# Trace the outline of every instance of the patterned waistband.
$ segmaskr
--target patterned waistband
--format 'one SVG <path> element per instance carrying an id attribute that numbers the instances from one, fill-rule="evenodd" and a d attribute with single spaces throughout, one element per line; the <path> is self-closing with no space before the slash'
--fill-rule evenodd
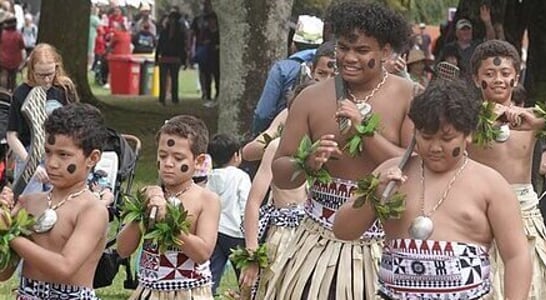
<path id="1" fill-rule="evenodd" d="M 21 277 L 20 284 L 17 293 L 17 300 L 42 300 L 46 299 L 51 300 L 63 299 L 72 300 L 98 300 L 93 289 L 86 287 L 52 283 L 34 280 L 23 277 Z"/>
<path id="2" fill-rule="evenodd" d="M 212 276 L 204 277 L 199 279 L 191 281 L 179 280 L 169 280 L 151 281 L 147 281 L 139 278 L 139 282 L 144 288 L 152 290 L 163 291 L 167 292 L 170 291 L 185 290 L 189 290 L 200 287 L 206 286 L 212 284 Z"/>
<path id="3" fill-rule="evenodd" d="M 448 300 L 463 299 L 477 299 L 489 293 L 491 287 L 490 276 L 490 264 L 488 251 L 485 247 L 471 244 L 457 242 L 407 239 L 398 239 L 386 242 L 382 256 L 379 274 L 380 290 L 385 295 L 394 299 L 416 299 L 423 300 L 444 299 Z"/>
<path id="4" fill-rule="evenodd" d="M 294 228 L 298 226 L 305 215 L 304 210 L 302 206 L 295 205 L 291 205 L 287 207 L 277 208 L 273 207 L 269 214 L 271 214 L 269 224 L 274 226 Z"/>
<path id="5" fill-rule="evenodd" d="M 522 210 L 528 210 L 533 208 L 537 206 L 539 202 L 538 196 L 534 190 L 533 186 L 530 184 L 511 184 L 512 190 L 516 195 Z"/>
<path id="6" fill-rule="evenodd" d="M 340 206 L 350 199 L 352 193 L 356 187 L 356 182 L 339 179 L 333 179 L 330 184 L 325 184 L 315 183 L 310 189 L 308 198 L 305 204 L 305 212 L 309 218 L 317 222 L 327 229 L 331 231 L 335 219 L 336 213 Z M 363 234 L 361 238 L 366 240 L 375 239 L 384 239 L 384 232 L 381 224 L 377 219 L 369 230 Z"/>

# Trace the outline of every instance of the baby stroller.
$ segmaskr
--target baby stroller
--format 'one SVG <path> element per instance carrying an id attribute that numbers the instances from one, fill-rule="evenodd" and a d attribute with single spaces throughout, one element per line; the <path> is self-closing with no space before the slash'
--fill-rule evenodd
<path id="1" fill-rule="evenodd" d="M 120 212 L 119 209 L 122 203 L 124 195 L 130 194 L 135 174 L 136 165 L 141 147 L 141 142 L 137 137 L 125 134 L 120 134 L 109 128 L 109 135 L 107 144 L 104 149 L 100 160 L 93 171 L 88 180 L 91 189 L 96 190 L 98 185 L 101 189 L 110 189 L 114 197 L 113 202 L 109 208 L 110 220 L 118 219 L 115 232 L 117 234 L 121 228 Z M 116 241 L 115 237 L 108 241 L 104 252 L 100 260 L 95 273 L 94 282 L 94 289 L 111 285 L 114 278 L 119 270 L 119 266 L 125 266 L 126 272 L 126 279 L 124 283 L 124 288 L 132 288 L 136 287 L 136 281 L 131 270 L 130 259 L 121 259 L 113 247 Z"/>
<path id="2" fill-rule="evenodd" d="M 95 82 L 97 85 L 102 86 L 106 84 L 108 80 L 108 62 L 106 56 L 107 55 L 103 55 L 99 57 L 98 56 L 93 67 Z"/>

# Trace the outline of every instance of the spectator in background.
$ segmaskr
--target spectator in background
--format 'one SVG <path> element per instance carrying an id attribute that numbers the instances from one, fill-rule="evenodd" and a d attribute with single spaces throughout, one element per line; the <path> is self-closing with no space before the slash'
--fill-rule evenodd
<path id="1" fill-rule="evenodd" d="M 25 46 L 21 32 L 16 30 L 17 21 L 14 15 L 10 14 L 4 22 L 0 40 L 0 86 L 5 88 L 11 92 L 15 89 L 17 73 L 23 62 L 22 50 L 26 47 Z"/>
<path id="2" fill-rule="evenodd" d="M 187 53 L 186 52 L 186 35 L 179 20 L 181 16 L 180 13 L 174 11 L 169 13 L 165 27 L 160 33 L 155 54 L 155 61 L 158 66 L 159 64 L 159 77 L 160 85 L 159 100 L 160 104 L 165 105 L 167 82 L 167 77 L 170 77 L 171 81 L 171 92 L 172 102 L 175 104 L 179 103 L 178 92 L 178 78 L 180 67 L 186 64 Z"/>
<path id="3" fill-rule="evenodd" d="M 111 50 L 110 54 L 115 55 L 128 55 L 132 53 L 131 44 L 131 36 L 126 27 L 124 22 L 119 23 L 115 23 L 114 32 L 113 30 L 112 37 L 110 43 Z"/>
<path id="4" fill-rule="evenodd" d="M 232 249 L 236 249 L 238 245 L 244 248 L 245 243 L 244 236 L 240 228 L 248 196 L 251 186 L 251 181 L 249 175 L 239 168 L 242 160 L 241 153 L 241 145 L 235 136 L 226 134 L 216 134 L 211 140 L 208 148 L 208 152 L 212 158 L 214 166 L 207 185 L 208 189 L 219 195 L 222 209 L 219 223 L 218 236 L 215 248 L 211 258 L 211 270 L 213 278 L 213 286 L 212 291 L 215 295 L 220 282 L 227 261 Z M 240 270 L 234 266 L 236 278 L 239 278 Z"/>
<path id="5" fill-rule="evenodd" d="M 148 23 L 149 31 L 150 32 L 155 36 L 157 35 L 157 30 L 155 22 L 152 18 L 151 13 L 151 8 L 149 4 L 145 3 L 142 3 L 140 9 L 140 15 L 138 21 L 136 22 L 135 31 L 137 32 L 143 28 L 144 23 Z"/>
<path id="6" fill-rule="evenodd" d="M 455 47 L 458 51 L 460 57 L 459 64 L 461 71 L 462 79 L 471 80 L 470 63 L 470 59 L 477 46 L 483 42 L 483 40 L 473 39 L 473 26 L 470 20 L 462 18 L 456 22 L 455 31 L 456 40 L 446 45 L 445 47 Z M 480 8 L 480 20 L 484 23 L 486 30 L 486 40 L 490 40 L 495 38 L 495 31 L 491 22 L 491 17 L 490 8 L 483 4 Z M 443 53 L 440 53 L 439 57 L 443 57 Z"/>
<path id="7" fill-rule="evenodd" d="M 140 23 L 141 28 L 138 29 L 137 33 L 133 36 L 132 41 L 134 48 L 133 53 L 138 54 L 146 53 L 147 54 L 153 53 L 156 45 L 156 38 L 154 34 L 151 30 L 151 24 L 148 20 Z"/>
<path id="8" fill-rule="evenodd" d="M 25 23 L 22 29 L 22 35 L 25 47 L 25 49 L 27 57 L 31 54 L 30 53 L 34 48 L 36 44 L 37 40 L 38 29 L 37 27 L 33 22 L 33 17 L 31 14 L 27 13 L 26 15 L 25 13 Z"/>
<path id="9" fill-rule="evenodd" d="M 416 40 L 418 41 L 417 45 L 421 51 L 423 51 L 426 58 L 430 58 L 431 57 L 430 48 L 431 43 L 431 39 L 430 35 L 426 33 L 426 24 L 424 23 L 420 23 L 419 25 L 420 33 L 416 36 L 420 37 Z"/>
<path id="10" fill-rule="evenodd" d="M 199 65 L 199 76 L 203 100 L 212 100 L 211 88 L 213 72 L 218 62 L 216 58 L 210 56 L 216 54 L 219 44 L 217 16 L 213 10 L 210 0 L 204 0 L 203 5 L 203 13 L 194 19 L 191 26 L 191 43 L 194 47 L 192 58 L 192 61 Z M 218 83 L 216 83 L 216 87 L 218 87 Z"/>
<path id="11" fill-rule="evenodd" d="M 407 59 L 407 70 L 411 80 L 419 84 L 424 88 L 427 87 L 430 79 L 426 71 L 427 64 L 427 60 L 423 51 L 417 49 L 413 49 L 409 51 Z"/>
<path id="12" fill-rule="evenodd" d="M 94 60 L 94 55 L 95 41 L 97 33 L 97 30 L 100 25 L 101 21 L 99 16 L 100 10 L 98 7 L 93 5 L 91 9 L 90 21 L 89 28 L 88 51 L 88 64 L 91 64 Z"/>

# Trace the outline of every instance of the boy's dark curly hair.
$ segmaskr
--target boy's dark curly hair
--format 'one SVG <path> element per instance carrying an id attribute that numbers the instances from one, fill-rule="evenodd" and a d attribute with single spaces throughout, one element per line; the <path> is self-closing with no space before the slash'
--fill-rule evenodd
<path id="1" fill-rule="evenodd" d="M 350 0 L 352 1 L 333 2 L 327 10 L 326 18 L 332 25 L 334 34 L 337 38 L 341 36 L 352 38 L 357 30 L 375 38 L 381 47 L 389 43 L 395 52 L 402 52 L 407 45 L 412 32 L 409 24 L 404 17 L 383 5 L 362 1 Z"/>
<path id="2" fill-rule="evenodd" d="M 458 131 L 467 135 L 474 131 L 477 126 L 481 102 L 477 96 L 468 88 L 466 83 L 460 80 L 451 81 L 447 80 L 437 79 L 428 86 L 423 93 L 415 97 L 410 107 L 409 116 L 413 122 L 417 130 L 430 134 L 436 133 L 443 124 L 450 124 Z"/>
<path id="3" fill-rule="evenodd" d="M 72 103 L 54 110 L 48 117 L 44 124 L 46 135 L 50 136 L 61 135 L 65 135 L 72 138 L 73 142 L 82 149 L 85 156 L 89 156 L 94 149 L 102 150 L 108 135 L 101 112 L 95 107 L 89 104 L 77 103 Z"/>
<path id="4" fill-rule="evenodd" d="M 480 44 L 474 51 L 470 61 L 471 64 L 472 74 L 477 75 L 482 62 L 484 60 L 491 57 L 500 57 L 512 59 L 512 63 L 516 71 L 516 75 L 520 73 L 521 59 L 515 47 L 511 44 L 505 41 L 497 40 L 489 40 Z"/>
<path id="5" fill-rule="evenodd" d="M 156 136 L 156 141 L 159 141 L 161 134 L 166 134 L 173 135 L 188 139 L 191 141 L 191 153 L 195 156 L 205 153 L 209 142 L 209 132 L 207 127 L 203 120 L 191 115 L 178 115 L 168 120 L 159 130 Z"/>
<path id="6" fill-rule="evenodd" d="M 241 148 L 241 143 L 234 135 L 230 134 L 218 133 L 213 136 L 208 147 L 208 153 L 212 157 L 214 167 L 223 167 L 230 161 L 234 154 L 238 153 Z"/>

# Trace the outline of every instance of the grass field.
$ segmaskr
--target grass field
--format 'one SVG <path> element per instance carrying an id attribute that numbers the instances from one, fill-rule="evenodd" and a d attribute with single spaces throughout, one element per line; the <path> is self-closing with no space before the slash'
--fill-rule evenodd
<path id="1" fill-rule="evenodd" d="M 154 135 L 164 121 L 177 114 L 192 114 L 200 117 L 208 124 L 210 132 L 216 132 L 216 124 L 217 114 L 215 109 L 206 108 L 202 105 L 202 101 L 196 87 L 196 72 L 192 70 L 181 71 L 180 83 L 179 87 L 181 96 L 180 104 L 174 105 L 167 102 L 167 106 L 161 106 L 156 98 L 148 96 L 129 97 L 111 96 L 108 90 L 95 85 L 91 83 L 92 89 L 101 101 L 101 109 L 106 119 L 107 124 L 121 133 L 136 135 L 142 141 L 142 148 L 137 166 L 133 190 L 146 184 L 155 183 L 157 179 Z M 131 291 L 123 289 L 123 281 L 125 277 L 125 270 L 120 270 L 112 286 L 96 290 L 98 295 L 102 300 L 127 299 Z M 0 300 L 14 299 L 13 291 L 17 286 L 17 280 L 15 275 L 11 280 L 0 284 Z M 237 283 L 233 270 L 228 268 L 222 281 L 219 294 L 228 288 L 237 289 Z"/>

